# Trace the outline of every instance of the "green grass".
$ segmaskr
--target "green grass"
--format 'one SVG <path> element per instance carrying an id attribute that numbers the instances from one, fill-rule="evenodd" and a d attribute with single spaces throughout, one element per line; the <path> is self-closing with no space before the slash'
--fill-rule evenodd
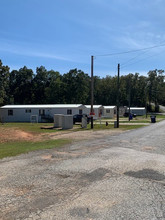
<path id="1" fill-rule="evenodd" d="M 126 130 L 137 129 L 145 126 L 147 125 L 119 125 L 119 126 L 122 130 Z"/>
<path id="2" fill-rule="evenodd" d="M 151 115 L 155 115 L 155 114 L 148 114 L 147 119 L 145 115 L 143 116 L 138 116 L 129 121 L 128 118 L 129 117 L 120 117 L 120 123 L 131 123 L 129 124 L 134 123 L 150 123 L 151 121 L 150 117 Z M 165 119 L 165 115 L 161 115 L 157 114 L 156 115 L 156 122 L 158 122 Z M 117 120 L 115 118 L 113 119 L 107 118 L 106 120 L 105 117 L 102 121 L 101 119 L 101 123 L 105 123 L 106 121 L 111 123 L 115 123 L 113 122 Z M 97 121 L 94 121 L 94 123 L 97 122 L 95 123 L 99 123 L 100 121 L 100 120 L 95 120 Z"/>
<path id="3" fill-rule="evenodd" d="M 150 119 L 146 120 L 148 119 L 144 120 L 136 120 L 135 119 L 128 121 L 129 120 L 123 121 L 120 122 L 122 123 L 150 123 L 152 121 Z"/>
<path id="4" fill-rule="evenodd" d="M 147 115 L 147 119 L 151 119 L 150 118 L 151 115 L 156 115 L 156 119 L 157 118 L 165 119 L 165 115 L 162 115 L 153 113 L 153 114 L 149 114 Z M 145 114 L 144 116 L 138 116 L 135 118 L 140 119 L 146 119 L 146 118 Z"/>
<path id="5" fill-rule="evenodd" d="M 156 118 L 160 119 L 158 118 L 162 119 L 165 119 L 165 115 L 162 115 L 156 114 Z M 154 115 L 154 114 L 153 113 L 153 115 Z M 149 117 L 150 117 L 150 116 L 149 115 Z"/>
<path id="6" fill-rule="evenodd" d="M 66 144 L 72 143 L 71 142 L 71 140 L 63 139 L 59 139 L 61 140 L 48 140 L 40 142 L 30 142 L 26 141 L 16 142 L 11 142 L 1 143 L 0 146 L 0 159 L 5 158 L 3 157 L 8 157 L 15 156 L 20 154 L 27 153 L 31 151 L 34 151 L 44 149 L 50 149 L 62 146 Z"/>

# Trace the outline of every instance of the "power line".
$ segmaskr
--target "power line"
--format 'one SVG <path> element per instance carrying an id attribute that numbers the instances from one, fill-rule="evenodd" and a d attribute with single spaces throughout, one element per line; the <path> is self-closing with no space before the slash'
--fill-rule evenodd
<path id="1" fill-rule="evenodd" d="M 142 59 L 138 60 L 137 61 L 127 65 L 124 65 L 123 63 L 122 68 L 124 67 L 125 69 L 125 67 L 133 65 L 137 63 L 142 62 L 150 58 L 158 55 L 164 52 L 164 51 L 159 52 L 161 53 L 157 53 L 153 55 L 148 56 Z M 138 56 L 137 55 L 137 57 L 138 57 Z M 132 57 L 132 59 L 133 59 L 133 58 Z"/>
<path id="2" fill-rule="evenodd" d="M 128 60 L 124 63 L 121 64 L 121 68 L 122 67 L 128 66 L 125 64 L 129 63 L 142 55 L 148 52 L 149 51 L 144 51 L 146 52 L 141 53 L 134 57 Z"/>
<path id="3" fill-rule="evenodd" d="M 95 55 L 95 57 L 108 56 L 122 55 L 123 54 L 132 53 L 142 51 L 149 50 L 155 48 L 161 47 L 165 46 L 165 42 L 164 44 L 157 45 L 150 47 L 140 49 L 127 51 L 123 52 L 115 53 L 107 54 Z"/>

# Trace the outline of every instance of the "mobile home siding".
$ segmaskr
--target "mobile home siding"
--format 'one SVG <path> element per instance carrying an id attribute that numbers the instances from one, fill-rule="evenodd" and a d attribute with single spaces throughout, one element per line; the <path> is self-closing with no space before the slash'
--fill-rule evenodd
<path id="1" fill-rule="evenodd" d="M 38 122 L 42 122 L 42 119 L 41 114 L 44 114 L 45 116 L 49 116 L 53 118 L 54 118 L 54 114 L 59 114 L 70 115 L 79 114 L 79 112 L 84 112 L 85 106 L 80 104 L 71 105 L 67 104 L 69 105 L 12 105 L 4 106 L 0 108 L 0 118 L 2 122 L 30 122 L 31 115 L 37 115 L 38 117 Z"/>
<path id="2" fill-rule="evenodd" d="M 130 110 L 131 113 L 134 114 L 141 116 L 146 114 L 146 110 L 145 107 L 131 107 Z M 127 108 L 127 111 L 129 111 L 129 108 Z"/>
<path id="3" fill-rule="evenodd" d="M 104 110 L 102 105 L 93 105 L 93 109 L 95 114 L 93 118 L 96 119 L 101 116 L 102 116 L 104 112 L 102 111 Z M 85 105 L 86 109 L 85 107 L 85 112 L 88 116 L 90 113 L 91 109 L 91 105 Z"/>
<path id="4" fill-rule="evenodd" d="M 104 108 L 104 115 L 103 113 L 104 117 L 106 117 L 113 118 L 116 110 L 116 106 L 103 106 Z"/>

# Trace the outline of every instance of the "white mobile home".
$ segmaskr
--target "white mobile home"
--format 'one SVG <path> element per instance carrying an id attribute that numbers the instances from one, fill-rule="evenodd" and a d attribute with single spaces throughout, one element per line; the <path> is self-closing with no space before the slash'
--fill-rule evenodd
<path id="1" fill-rule="evenodd" d="M 104 112 L 103 113 L 104 117 L 106 117 L 113 118 L 116 113 L 116 106 L 103 106 L 104 108 Z"/>
<path id="2" fill-rule="evenodd" d="M 60 114 L 69 115 L 80 114 L 85 113 L 85 106 L 81 104 L 49 104 L 51 105 L 46 104 L 44 105 L 10 105 L 2 106 L 0 109 L 0 120 L 3 122 L 30 122 L 32 116 L 37 116 L 38 122 L 44 122 L 48 121 L 52 119 L 53 121 L 54 114 Z"/>
<path id="3" fill-rule="evenodd" d="M 130 113 L 135 114 L 141 116 L 146 114 L 146 110 L 145 107 L 130 107 Z M 129 112 L 129 108 L 127 108 L 127 112 Z"/>
<path id="4" fill-rule="evenodd" d="M 104 109 L 102 105 L 93 105 L 93 109 L 95 114 L 93 117 L 95 119 L 96 119 L 102 116 L 103 115 L 103 111 Z M 91 109 L 91 105 L 85 105 L 86 109 L 85 107 L 85 113 L 88 115 L 90 115 Z"/>
<path id="5" fill-rule="evenodd" d="M 122 107 L 124 106 L 120 106 L 119 109 L 119 116 L 123 116 L 126 111 L 127 111 L 127 107 L 126 106 Z"/>

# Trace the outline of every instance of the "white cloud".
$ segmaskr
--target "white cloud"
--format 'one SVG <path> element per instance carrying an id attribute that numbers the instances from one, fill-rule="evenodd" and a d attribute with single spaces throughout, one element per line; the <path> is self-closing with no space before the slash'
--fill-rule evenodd
<path id="1" fill-rule="evenodd" d="M 0 47 L 0 51 L 1 51 L 13 54 L 24 56 L 35 57 L 46 58 L 59 60 L 64 61 L 68 61 L 72 62 L 73 60 L 67 57 L 54 54 L 55 53 L 50 53 L 47 51 L 43 51 L 40 49 L 33 47 L 32 46 L 25 43 L 20 43 L 8 41 L 1 40 Z"/>
<path id="2" fill-rule="evenodd" d="M 117 37 L 113 40 L 116 40 L 118 44 L 118 46 L 122 48 L 126 48 L 132 50 L 141 49 L 154 46 L 157 45 L 161 45 L 165 40 L 165 36 L 164 34 L 160 34 L 151 32 L 138 32 L 130 33 L 126 32 L 128 33 L 123 33 L 122 36 Z M 160 51 L 160 48 L 157 50 Z"/>

